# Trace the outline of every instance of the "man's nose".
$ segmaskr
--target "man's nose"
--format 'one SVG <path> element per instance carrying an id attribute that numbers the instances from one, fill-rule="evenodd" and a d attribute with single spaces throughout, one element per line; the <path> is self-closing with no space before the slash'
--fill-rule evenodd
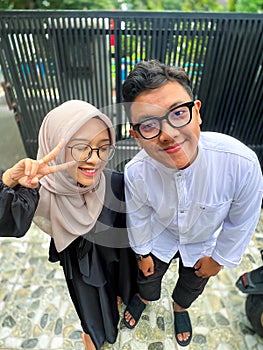
<path id="1" fill-rule="evenodd" d="M 160 141 L 162 142 L 166 142 L 172 140 L 177 136 L 178 136 L 180 132 L 178 128 L 175 128 L 170 125 L 166 120 L 163 120 L 162 123 L 162 130 L 159 136 Z"/>

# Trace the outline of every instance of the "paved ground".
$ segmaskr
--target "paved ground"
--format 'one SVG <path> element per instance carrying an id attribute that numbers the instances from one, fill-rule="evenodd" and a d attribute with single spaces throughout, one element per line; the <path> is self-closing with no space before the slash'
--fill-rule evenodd
<path id="1" fill-rule="evenodd" d="M 67 350 L 84 350 L 80 338 L 81 327 L 68 295 L 60 265 L 47 262 L 48 246 L 49 237 L 33 225 L 25 237 L 21 239 L 0 238 L 0 350 L 22 349 Z M 234 284 L 241 273 L 254 269 L 262 264 L 259 251 L 263 248 L 263 213 L 254 237 L 249 246 L 240 266 L 236 269 L 225 269 L 217 276 L 211 279 L 202 297 L 197 300 L 190 310 L 194 331 L 193 340 L 188 349 L 193 350 L 263 350 L 263 339 L 253 333 L 251 326 L 245 315 L 245 304 L 246 296 L 237 290 Z M 105 345 L 103 350 L 169 350 L 180 349 L 175 344 L 173 333 L 172 307 L 170 297 L 173 286 L 177 276 L 177 266 L 175 262 L 170 268 L 164 279 L 161 300 L 148 306 L 137 328 L 132 331 L 126 329 L 120 321 L 120 332 L 117 342 L 113 345 Z M 0 96 L 0 116 L 1 124 L 0 133 L 1 169 L 9 166 L 25 155 L 18 131 L 12 115 L 8 110 Z M 120 311 L 121 316 L 123 312 L 123 306 Z"/>

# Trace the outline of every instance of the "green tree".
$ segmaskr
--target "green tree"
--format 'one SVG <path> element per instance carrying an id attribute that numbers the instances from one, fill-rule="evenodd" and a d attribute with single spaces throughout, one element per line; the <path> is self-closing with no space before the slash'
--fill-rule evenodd
<path id="1" fill-rule="evenodd" d="M 36 7 L 36 0 L 0 0 L 0 8 L 5 9 L 35 9 Z"/>
<path id="2" fill-rule="evenodd" d="M 214 11 L 214 12 L 223 10 L 223 8 L 222 6 L 218 4 L 216 0 L 184 0 L 182 8 L 183 11 Z"/>
<path id="3" fill-rule="evenodd" d="M 144 10 L 159 11 L 166 10 L 166 4 L 170 4 L 168 6 L 169 8 L 167 9 L 173 9 L 172 6 L 172 5 L 174 2 L 174 0 L 124 0 L 122 1 L 130 5 L 130 8 L 133 10 Z M 182 0 L 175 0 L 176 3 Z"/>
<path id="4" fill-rule="evenodd" d="M 113 8 L 113 1 L 109 0 L 76 0 L 62 0 L 64 1 L 58 0 L 53 0 L 51 1 L 57 4 L 58 3 L 62 3 L 63 7 L 63 8 L 68 9 L 85 9 L 83 8 L 90 10 L 104 10 L 108 9 L 108 10 Z"/>
<path id="5" fill-rule="evenodd" d="M 5 9 L 64 9 L 73 9 L 80 10 L 84 9 L 93 10 L 98 10 L 107 9 L 109 10 L 113 8 L 116 1 L 112 0 L 0 0 L 0 8 Z"/>
<path id="6" fill-rule="evenodd" d="M 180 0 L 163 0 L 163 6 L 164 10 L 175 11 L 180 11 L 182 10 L 183 2 Z"/>
<path id="7" fill-rule="evenodd" d="M 127 3 L 130 10 L 143 10 L 160 11 L 164 10 L 177 11 L 222 11 L 223 7 L 218 4 L 217 0 L 0 0 L 0 9 L 73 9 L 80 10 L 84 9 L 91 10 L 104 10 L 121 9 L 122 3 Z M 228 0 L 228 11 L 247 12 L 263 12 L 263 0 Z"/>
<path id="8" fill-rule="evenodd" d="M 263 8 L 263 0 L 237 0 L 235 10 L 238 12 L 249 12 L 254 13 L 261 12 L 262 14 Z"/>
<path id="9" fill-rule="evenodd" d="M 236 11 L 236 4 L 237 0 L 228 0 L 228 11 L 232 12 Z"/>

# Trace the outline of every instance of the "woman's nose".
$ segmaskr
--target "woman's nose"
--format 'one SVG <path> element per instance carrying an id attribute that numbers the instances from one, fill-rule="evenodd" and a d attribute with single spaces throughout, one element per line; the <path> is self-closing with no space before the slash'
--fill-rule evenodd
<path id="1" fill-rule="evenodd" d="M 98 155 L 98 150 L 94 149 L 93 149 L 90 156 L 86 161 L 87 162 L 96 162 L 96 163 L 100 161 L 100 159 Z"/>

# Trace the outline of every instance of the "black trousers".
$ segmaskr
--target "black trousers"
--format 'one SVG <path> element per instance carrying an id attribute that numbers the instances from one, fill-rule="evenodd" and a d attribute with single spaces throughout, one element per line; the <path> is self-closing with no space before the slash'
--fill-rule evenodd
<path id="1" fill-rule="evenodd" d="M 194 302 L 203 291 L 209 279 L 210 278 L 202 278 L 195 275 L 195 269 L 191 267 L 184 267 L 180 255 L 178 251 L 174 258 L 168 263 L 163 262 L 153 255 L 151 253 L 154 263 L 154 274 L 147 277 L 146 278 L 139 268 L 137 280 L 139 292 L 141 297 L 149 301 L 154 301 L 159 299 L 161 294 L 161 285 L 162 279 L 168 268 L 173 259 L 178 258 L 179 260 L 179 277 L 175 286 L 172 296 L 173 299 L 177 304 L 186 309 Z"/>

